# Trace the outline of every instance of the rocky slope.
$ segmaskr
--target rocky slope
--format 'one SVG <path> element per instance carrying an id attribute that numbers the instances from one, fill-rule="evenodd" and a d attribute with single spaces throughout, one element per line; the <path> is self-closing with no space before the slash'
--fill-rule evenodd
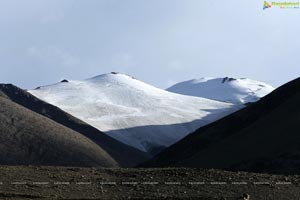
<path id="1" fill-rule="evenodd" d="M 118 163 L 104 150 L 92 141 L 80 134 L 32 111 L 25 108 L 11 101 L 1 93 L 0 100 L 0 165 L 49 165 L 54 166 L 58 165 L 65 166 L 90 166 L 113 167 L 117 167 Z"/>

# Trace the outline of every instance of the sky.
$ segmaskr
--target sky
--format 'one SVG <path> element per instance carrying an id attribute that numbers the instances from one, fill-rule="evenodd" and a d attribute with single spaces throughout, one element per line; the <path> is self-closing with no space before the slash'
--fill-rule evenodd
<path id="1" fill-rule="evenodd" d="M 129 74 L 143 81 L 160 88 L 166 88 L 178 82 L 200 77 L 244 77 L 262 81 L 276 87 L 300 75 L 299 57 L 300 43 L 300 9 L 282 9 L 274 7 L 263 10 L 263 0 L 249 0 L 245 1 L 227 0 L 89 0 L 0 0 L 0 83 L 12 83 L 22 88 L 29 89 L 57 82 L 63 79 L 80 80 L 113 71 Z"/>

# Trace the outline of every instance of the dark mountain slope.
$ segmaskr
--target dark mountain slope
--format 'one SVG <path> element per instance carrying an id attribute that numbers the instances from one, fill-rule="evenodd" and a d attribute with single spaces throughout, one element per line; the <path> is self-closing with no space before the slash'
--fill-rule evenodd
<path id="1" fill-rule="evenodd" d="M 49 119 L 27 109 L 11 101 L 7 98 L 2 93 L 0 97 L 0 165 L 26 165 L 77 166 L 118 167 L 118 163 L 112 158 L 102 149 L 96 144 L 84 136 Z"/>
<path id="2" fill-rule="evenodd" d="M 5 96 L 16 103 L 21 105 L 33 111 L 51 119 L 75 131 L 80 133 L 88 138 L 97 144 L 102 148 L 113 158 L 118 162 L 120 166 L 127 167 L 133 166 L 144 161 L 150 157 L 147 154 L 134 148 L 120 142 L 103 133 L 97 129 L 91 126 L 67 113 L 63 111 L 57 107 L 47 103 L 35 97 L 29 93 L 13 85 L 9 84 L 0 84 L 0 90 Z"/>
<path id="3" fill-rule="evenodd" d="M 267 96 L 243 109 L 211 124 L 201 128 L 159 154 L 154 158 L 142 166 L 181 166 L 192 167 L 219 168 L 235 170 L 242 170 L 262 172 L 287 173 L 300 173 L 300 77 L 280 87 Z"/>

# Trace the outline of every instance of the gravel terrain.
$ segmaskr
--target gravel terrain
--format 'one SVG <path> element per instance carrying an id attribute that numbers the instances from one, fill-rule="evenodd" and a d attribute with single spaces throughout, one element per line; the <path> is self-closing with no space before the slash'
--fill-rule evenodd
<path id="1" fill-rule="evenodd" d="M 217 170 L 191 169 L 183 168 L 175 168 L 123 169 L 85 168 L 57 167 L 42 167 L 2 166 L 0 169 L 0 199 L 186 199 L 229 200 L 242 199 L 243 194 L 250 194 L 250 200 L 254 199 L 265 200 L 293 200 L 300 199 L 300 185 L 299 176 L 290 176 L 262 174 L 239 172 L 232 172 Z"/>

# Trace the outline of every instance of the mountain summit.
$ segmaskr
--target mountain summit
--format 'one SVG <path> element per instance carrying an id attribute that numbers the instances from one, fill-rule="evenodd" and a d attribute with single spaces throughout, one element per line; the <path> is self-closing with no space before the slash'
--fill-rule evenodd
<path id="1" fill-rule="evenodd" d="M 168 91 L 186 95 L 202 97 L 219 101 L 228 102 L 235 104 L 243 104 L 256 101 L 273 91 L 274 89 L 273 87 L 267 84 L 258 81 L 245 78 L 232 78 L 226 77 L 224 78 L 203 78 L 190 80 L 178 83 L 174 85 L 167 89 Z"/>
<path id="2" fill-rule="evenodd" d="M 229 103 L 224 103 L 203 98 L 181 95 L 173 93 L 157 88 L 124 74 L 112 72 L 81 81 L 70 80 L 47 86 L 40 87 L 29 92 L 41 99 L 51 104 L 55 105 L 74 116 L 104 132 L 115 139 L 144 151 L 154 153 L 170 145 L 179 140 L 195 129 L 214 121 L 238 109 L 240 106 L 235 106 Z"/>

